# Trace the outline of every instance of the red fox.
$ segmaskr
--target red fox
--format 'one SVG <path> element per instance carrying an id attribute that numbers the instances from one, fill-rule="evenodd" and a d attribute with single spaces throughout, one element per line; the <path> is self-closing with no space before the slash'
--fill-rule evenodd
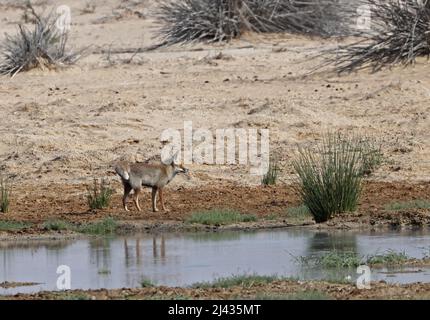
<path id="1" fill-rule="evenodd" d="M 115 167 L 115 171 L 121 178 L 124 187 L 123 206 L 126 211 L 130 211 L 127 207 L 127 200 L 131 190 L 134 190 L 134 202 L 138 210 L 141 211 L 141 208 L 139 204 L 139 197 L 142 187 L 148 187 L 152 188 L 152 210 L 157 213 L 157 201 L 156 197 L 158 192 L 162 210 L 167 211 L 164 205 L 163 192 L 163 188 L 179 173 L 188 174 L 189 170 L 185 168 L 182 164 L 177 165 L 173 158 L 170 164 L 136 163 L 120 162 Z"/>

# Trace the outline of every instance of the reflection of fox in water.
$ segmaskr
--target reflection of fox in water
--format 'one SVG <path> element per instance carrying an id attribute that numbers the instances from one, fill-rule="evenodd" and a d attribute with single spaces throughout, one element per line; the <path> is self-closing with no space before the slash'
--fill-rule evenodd
<path id="1" fill-rule="evenodd" d="M 127 200 L 131 190 L 134 190 L 134 202 L 139 211 L 141 211 L 139 204 L 139 194 L 143 186 L 152 188 L 152 208 L 154 212 L 158 212 L 156 200 L 157 193 L 159 193 L 159 199 L 161 203 L 161 207 L 163 211 L 167 211 L 164 205 L 163 192 L 163 187 L 167 185 L 178 173 L 188 173 L 188 169 L 184 168 L 182 164 L 176 164 L 173 156 L 169 164 L 135 163 L 121 162 L 116 165 L 115 169 L 116 173 L 120 176 L 124 187 L 123 206 L 126 211 L 129 211 L 127 207 Z"/>

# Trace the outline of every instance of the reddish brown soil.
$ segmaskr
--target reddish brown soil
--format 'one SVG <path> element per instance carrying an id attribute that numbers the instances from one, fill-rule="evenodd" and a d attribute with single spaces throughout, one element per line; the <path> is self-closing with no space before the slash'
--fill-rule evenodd
<path id="1" fill-rule="evenodd" d="M 3 220 L 25 221 L 39 224 L 49 219 L 61 219 L 77 223 L 99 220 L 107 216 L 111 216 L 121 221 L 153 223 L 169 222 L 174 225 L 182 222 L 194 212 L 215 208 L 225 208 L 234 209 L 244 213 L 252 213 L 263 219 L 269 217 L 289 220 L 286 212 L 288 207 L 297 206 L 300 202 L 294 191 L 293 187 L 280 185 L 272 187 L 254 186 L 238 186 L 223 183 L 218 186 L 171 189 L 165 191 L 166 205 L 171 211 L 153 213 L 150 209 L 149 193 L 145 193 L 141 198 L 142 212 L 138 212 L 131 203 L 129 212 L 125 212 L 121 206 L 121 194 L 118 183 L 118 191 L 113 197 L 110 207 L 103 210 L 90 211 L 86 202 L 86 195 L 85 186 L 52 185 L 36 190 L 14 190 L 10 212 L 1 216 Z M 430 183 L 396 183 L 366 182 L 357 212 L 339 216 L 320 226 L 342 226 L 347 227 L 357 223 L 366 226 L 383 224 L 400 225 L 430 225 L 430 210 L 423 210 L 411 209 L 399 211 L 389 211 L 383 210 L 386 204 L 396 201 L 407 201 L 415 199 L 428 199 L 430 194 Z M 32 230 L 38 232 L 41 230 Z"/>
<path id="2" fill-rule="evenodd" d="M 238 286 L 229 288 L 218 288 L 200 289 L 160 287 L 148 288 L 105 290 L 94 290 L 86 291 L 78 290 L 67 292 L 58 293 L 52 292 L 42 292 L 37 294 L 29 295 L 22 294 L 14 296 L 6 297 L 9 299 L 24 300 L 31 299 L 71 299 L 82 298 L 103 300 L 108 299 L 176 299 L 180 298 L 199 299 L 219 299 L 223 300 L 241 298 L 278 298 L 285 299 L 294 297 L 294 294 L 305 292 L 318 292 L 323 294 L 329 299 L 430 299 L 430 284 L 391 285 L 382 282 L 378 283 L 372 283 L 370 290 L 360 290 L 356 286 L 349 284 L 339 284 L 313 281 L 307 282 L 285 281 L 276 281 L 268 284 L 258 285 L 254 285 L 247 287 Z"/>

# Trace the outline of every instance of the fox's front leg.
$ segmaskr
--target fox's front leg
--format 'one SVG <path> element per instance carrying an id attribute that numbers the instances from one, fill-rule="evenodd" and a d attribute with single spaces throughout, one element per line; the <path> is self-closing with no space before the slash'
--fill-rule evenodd
<path id="1" fill-rule="evenodd" d="M 125 183 L 124 184 L 124 193 L 122 201 L 123 203 L 123 207 L 125 211 L 129 211 L 129 209 L 127 207 L 127 200 L 130 193 L 132 189 L 130 185 Z"/>
<path id="2" fill-rule="evenodd" d="M 159 198 L 161 205 L 162 210 L 166 212 L 170 211 L 169 210 L 165 208 L 163 194 L 163 188 L 159 188 Z"/>
<path id="3" fill-rule="evenodd" d="M 153 212 L 158 212 L 157 205 L 156 203 L 157 199 L 156 197 L 158 189 L 157 187 L 153 187 L 152 190 L 152 204 Z"/>

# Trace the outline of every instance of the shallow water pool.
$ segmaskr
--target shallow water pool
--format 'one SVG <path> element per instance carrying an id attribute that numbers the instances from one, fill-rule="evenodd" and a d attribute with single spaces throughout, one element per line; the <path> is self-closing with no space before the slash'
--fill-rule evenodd
<path id="1" fill-rule="evenodd" d="M 0 287 L 0 294 L 30 293 L 45 290 L 57 290 L 57 268 L 62 264 L 71 268 L 71 289 L 85 289 L 139 287 L 142 280 L 147 279 L 156 285 L 179 286 L 187 286 L 197 282 L 210 281 L 220 277 L 242 274 L 276 275 L 306 279 L 344 279 L 349 276 L 352 282 L 359 276 L 350 270 L 330 270 L 305 268 L 297 261 L 297 257 L 318 255 L 335 249 L 339 251 L 352 251 L 361 256 L 383 252 L 388 250 L 403 251 L 409 256 L 419 258 L 430 252 L 430 229 L 375 232 L 319 232 L 306 229 L 284 229 L 265 231 L 204 233 L 194 234 L 160 234 L 156 235 L 140 234 L 125 236 L 49 241 L 7 241 L 0 244 L 0 282 L 34 282 L 40 284 L 33 286 L 27 286 L 5 289 Z M 421 282 L 430 282 L 430 268 L 377 269 L 371 271 L 372 281 L 381 280 L 400 283 Z"/>

